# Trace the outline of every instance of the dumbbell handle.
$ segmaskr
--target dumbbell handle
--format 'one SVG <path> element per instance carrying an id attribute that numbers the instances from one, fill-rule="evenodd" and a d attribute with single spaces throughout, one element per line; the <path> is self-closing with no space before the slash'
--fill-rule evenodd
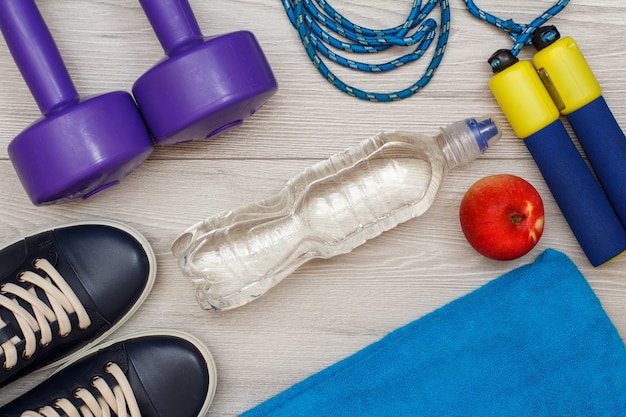
<path id="1" fill-rule="evenodd" d="M 152 26 L 154 31 L 166 54 L 170 57 L 179 50 L 203 42 L 203 37 L 199 25 L 187 0 L 139 0 L 142 7 Z"/>
<path id="2" fill-rule="evenodd" d="M 54 41 L 38 9 L 33 0 L 1 0 L 0 5 L 0 27 L 9 49 L 22 75 L 43 115 L 47 115 L 68 104 L 78 101 L 79 97 Z"/>

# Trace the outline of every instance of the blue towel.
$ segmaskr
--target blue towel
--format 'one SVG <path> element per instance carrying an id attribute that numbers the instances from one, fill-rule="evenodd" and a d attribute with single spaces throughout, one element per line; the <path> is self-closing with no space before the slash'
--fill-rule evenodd
<path id="1" fill-rule="evenodd" d="M 247 417 L 264 416 L 306 417 L 363 416 L 496 416 L 519 417 L 626 416 L 626 350 L 623 342 L 586 280 L 567 256 L 549 248 L 532 263 L 512 271 L 469 294 L 391 333 L 379 341 L 310 377 L 243 414 Z"/>

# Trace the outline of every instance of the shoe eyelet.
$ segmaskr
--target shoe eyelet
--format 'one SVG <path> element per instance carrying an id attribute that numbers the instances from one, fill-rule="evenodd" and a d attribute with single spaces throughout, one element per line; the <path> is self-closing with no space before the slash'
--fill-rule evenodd
<path id="1" fill-rule="evenodd" d="M 62 338 L 66 338 L 71 334 L 71 330 L 70 332 L 64 333 L 65 334 L 58 333 L 58 336 Z"/>
<path id="2" fill-rule="evenodd" d="M 25 276 L 26 271 L 20 271 L 16 276 L 18 282 L 25 282 L 25 280 L 23 278 L 24 274 Z"/>
<path id="3" fill-rule="evenodd" d="M 74 389 L 72 392 L 73 397 L 79 399 L 80 399 L 79 393 L 85 389 L 83 388 L 79 388 L 81 387 Z"/>
<path id="4" fill-rule="evenodd" d="M 94 387 L 96 387 L 96 382 L 103 379 L 103 377 L 99 375 L 95 375 L 91 380 L 91 385 Z"/>
<path id="5" fill-rule="evenodd" d="M 53 342 L 43 343 L 39 342 L 39 347 L 42 348 L 46 348 Z"/>
<path id="6" fill-rule="evenodd" d="M 37 258 L 33 260 L 32 263 L 31 263 L 34 268 L 39 269 L 40 269 L 37 265 L 38 262 L 42 260 L 42 258 Z"/>
<path id="7" fill-rule="evenodd" d="M 115 364 L 113 361 L 111 361 L 107 362 L 104 366 L 104 370 L 108 373 L 110 373 L 109 370 L 109 368 Z"/>
<path id="8" fill-rule="evenodd" d="M 22 359 L 27 360 L 31 359 L 33 355 L 27 355 L 25 351 L 24 350 L 21 354 Z"/>
<path id="9" fill-rule="evenodd" d="M 2 368 L 4 371 L 8 372 L 12 370 L 13 368 L 14 367 L 9 367 L 5 364 L 7 363 L 3 363 Z"/>

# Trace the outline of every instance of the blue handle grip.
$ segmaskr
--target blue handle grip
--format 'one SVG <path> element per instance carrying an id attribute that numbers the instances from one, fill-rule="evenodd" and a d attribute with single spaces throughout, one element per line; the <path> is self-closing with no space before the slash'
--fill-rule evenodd
<path id="1" fill-rule="evenodd" d="M 572 142 L 562 122 L 558 120 L 525 139 L 525 143 L 541 172 L 560 209 L 584 252 L 593 266 L 598 266 L 610 260 L 626 250 L 626 231 L 590 170 Z"/>
<path id="2" fill-rule="evenodd" d="M 602 95 L 590 103 L 571 113 L 567 118 L 570 123 L 600 182 L 623 225 L 626 229 L 626 137 L 614 117 Z"/>

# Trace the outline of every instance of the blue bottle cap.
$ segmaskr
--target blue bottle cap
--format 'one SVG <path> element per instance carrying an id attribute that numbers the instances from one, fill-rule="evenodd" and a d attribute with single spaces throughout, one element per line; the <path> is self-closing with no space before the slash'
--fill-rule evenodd
<path id="1" fill-rule="evenodd" d="M 482 154 L 490 145 L 490 141 L 495 138 L 499 138 L 500 134 L 500 130 L 497 122 L 495 118 L 489 116 L 477 121 L 477 118 L 471 118 L 466 120 L 466 124 L 471 130 Z"/>

